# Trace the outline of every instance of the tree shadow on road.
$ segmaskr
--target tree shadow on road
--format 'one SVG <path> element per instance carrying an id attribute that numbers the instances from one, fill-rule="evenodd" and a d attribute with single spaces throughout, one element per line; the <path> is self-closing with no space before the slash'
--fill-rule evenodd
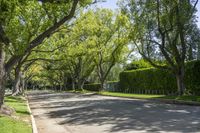
<path id="1" fill-rule="evenodd" d="M 143 131 L 155 133 L 159 133 L 160 131 L 171 132 L 180 132 L 185 133 L 196 132 L 200 132 L 200 107 L 179 105 L 173 105 L 167 104 L 155 103 L 148 101 L 133 100 L 123 99 L 104 99 L 92 98 L 96 96 L 86 97 L 76 97 L 76 99 L 70 99 L 74 96 L 68 97 L 69 101 L 58 102 L 56 101 L 44 104 L 43 108 L 55 109 L 45 114 L 47 114 L 51 118 L 62 118 L 62 121 L 58 124 L 65 125 L 63 124 L 72 125 L 99 125 L 97 126 L 106 125 L 110 125 L 110 129 L 105 129 L 105 132 L 129 132 L 133 130 L 136 131 Z"/>

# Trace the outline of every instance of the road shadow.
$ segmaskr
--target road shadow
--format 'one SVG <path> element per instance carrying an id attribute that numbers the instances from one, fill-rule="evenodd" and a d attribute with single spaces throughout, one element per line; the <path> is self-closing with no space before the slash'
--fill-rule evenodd
<path id="1" fill-rule="evenodd" d="M 94 95 L 83 96 L 75 94 L 65 94 L 65 101 L 52 101 L 48 103 L 43 104 L 42 108 L 51 109 L 55 109 L 46 113 L 50 118 L 62 118 L 62 121 L 58 124 L 65 125 L 99 125 L 97 126 L 105 125 L 109 125 L 110 127 L 109 129 L 105 129 L 105 132 L 120 132 L 141 131 L 145 131 L 151 133 L 158 133 L 162 131 L 169 132 L 174 132 L 189 133 L 200 132 L 200 107 L 194 106 L 175 105 L 171 104 L 154 103 L 151 101 L 134 100 L 124 99 L 116 99 L 118 98 L 110 99 L 99 99 Z M 47 98 L 50 99 L 54 99 L 59 98 L 53 95 Z M 34 98 L 34 103 L 42 99 Z"/>

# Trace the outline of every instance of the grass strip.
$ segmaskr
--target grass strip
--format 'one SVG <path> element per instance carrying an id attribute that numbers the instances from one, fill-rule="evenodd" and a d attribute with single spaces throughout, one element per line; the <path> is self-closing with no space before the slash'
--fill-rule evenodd
<path id="1" fill-rule="evenodd" d="M 101 95 L 109 96 L 124 97 L 129 98 L 144 99 L 159 99 L 174 100 L 179 100 L 189 102 L 199 102 L 200 104 L 200 96 L 173 96 L 159 95 L 143 94 L 129 94 L 125 93 L 113 92 L 107 92 L 106 91 L 98 93 Z"/>
<path id="2" fill-rule="evenodd" d="M 32 129 L 30 119 L 30 114 L 27 108 L 26 100 L 22 97 L 15 97 L 9 96 L 5 98 L 5 105 L 9 105 L 7 106 L 14 108 L 16 112 L 17 113 L 13 115 L 15 116 L 10 116 L 0 115 L 0 132 L 3 133 L 32 133 Z"/>

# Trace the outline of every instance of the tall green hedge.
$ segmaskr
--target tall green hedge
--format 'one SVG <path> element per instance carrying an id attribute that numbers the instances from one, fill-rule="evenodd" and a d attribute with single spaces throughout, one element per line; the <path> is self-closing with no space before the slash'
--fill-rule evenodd
<path id="1" fill-rule="evenodd" d="M 185 79 L 186 89 L 196 94 L 196 95 L 200 95 L 200 61 L 190 61 L 192 62 L 188 62 L 186 65 L 185 72 L 186 70 Z"/>
<path id="2" fill-rule="evenodd" d="M 177 92 L 177 87 L 175 75 L 167 70 L 163 70 L 154 68 L 147 68 L 145 69 L 133 70 L 129 71 L 125 71 L 120 73 L 120 84 L 119 82 L 120 87 L 119 87 L 118 91 L 122 92 L 137 93 L 151 93 L 156 94 L 160 93 L 169 94 L 173 94 Z M 194 94 L 199 95 L 200 93 L 200 61 L 192 61 L 187 63 L 186 62 L 185 71 L 185 83 L 187 91 Z"/>

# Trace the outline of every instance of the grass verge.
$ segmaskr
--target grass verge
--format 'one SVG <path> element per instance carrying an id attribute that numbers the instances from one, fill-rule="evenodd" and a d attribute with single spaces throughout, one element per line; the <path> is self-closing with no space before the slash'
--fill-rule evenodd
<path id="1" fill-rule="evenodd" d="M 9 106 L 10 107 L 14 108 L 16 112 L 17 113 L 12 116 L 10 116 L 0 115 L 0 133 L 32 133 L 32 129 L 31 125 L 30 114 L 27 108 L 26 101 L 23 97 L 15 97 L 9 96 L 5 98 L 5 104 Z"/>
<path id="2" fill-rule="evenodd" d="M 128 94 L 124 93 L 112 92 L 101 92 L 98 94 L 108 96 L 124 97 L 129 98 L 144 99 L 161 99 L 172 100 L 176 100 L 190 102 L 199 102 L 200 104 L 200 96 L 174 96 L 158 95 L 153 95 L 147 94 L 149 95 L 141 94 Z"/>

